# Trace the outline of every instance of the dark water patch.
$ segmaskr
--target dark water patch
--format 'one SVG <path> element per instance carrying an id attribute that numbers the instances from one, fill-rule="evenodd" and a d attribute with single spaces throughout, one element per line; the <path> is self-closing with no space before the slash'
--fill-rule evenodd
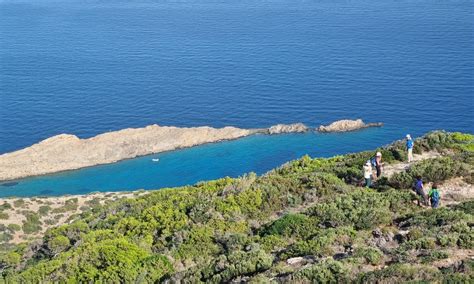
<path id="1" fill-rule="evenodd" d="M 1 186 L 7 187 L 11 187 L 15 186 L 19 184 L 18 182 L 5 182 L 7 183 L 2 183 Z"/>

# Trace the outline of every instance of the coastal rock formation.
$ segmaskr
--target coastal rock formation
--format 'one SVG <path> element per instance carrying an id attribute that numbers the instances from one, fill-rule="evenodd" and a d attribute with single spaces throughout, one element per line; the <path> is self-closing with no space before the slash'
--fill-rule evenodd
<path id="1" fill-rule="evenodd" d="M 360 119 L 356 119 L 358 120 L 340 120 L 332 123 L 326 126 L 321 125 L 317 130 L 317 131 L 325 133 L 332 132 L 344 132 L 353 131 L 370 127 L 379 127 L 383 126 L 383 123 L 365 123 Z"/>
<path id="2" fill-rule="evenodd" d="M 110 163 L 140 156 L 226 140 L 233 140 L 260 132 L 260 130 L 250 129 L 243 129 L 232 127 L 226 127 L 218 129 L 210 127 L 183 128 L 153 125 L 142 128 L 128 129 L 101 134 L 87 139 L 81 139 L 74 135 L 62 134 L 49 138 L 27 148 L 14 152 L 0 155 L 0 180 L 11 180 L 31 176 L 40 175 Z M 306 127 L 300 123 L 292 125 L 278 125 L 262 131 L 262 133 L 271 134 L 294 132 L 300 132 Z"/>
<path id="3" fill-rule="evenodd" d="M 272 134 L 292 133 L 301 133 L 306 132 L 310 129 L 307 126 L 301 123 L 294 123 L 296 124 L 291 124 L 287 125 L 283 124 L 279 124 L 271 127 L 268 130 L 268 134 L 274 135 Z"/>

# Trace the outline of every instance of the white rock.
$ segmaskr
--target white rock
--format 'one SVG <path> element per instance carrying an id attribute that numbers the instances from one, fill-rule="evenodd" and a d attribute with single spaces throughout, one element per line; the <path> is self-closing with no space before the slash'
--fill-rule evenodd
<path id="1" fill-rule="evenodd" d="M 294 123 L 296 124 L 291 124 L 287 125 L 283 124 L 278 124 L 273 126 L 268 129 L 268 133 L 271 134 L 293 133 L 299 133 L 306 132 L 310 129 L 307 126 L 301 123 Z"/>
<path id="2" fill-rule="evenodd" d="M 292 265 L 298 264 L 303 262 L 304 260 L 304 258 L 302 257 L 293 257 L 295 258 L 291 258 L 287 260 L 287 264 Z"/>
<path id="3" fill-rule="evenodd" d="M 320 132 L 342 132 L 353 131 L 365 128 L 372 127 L 378 127 L 383 126 L 383 123 L 365 123 L 360 119 L 356 119 L 358 120 L 342 120 L 336 121 L 326 126 L 321 125 L 317 130 Z"/>

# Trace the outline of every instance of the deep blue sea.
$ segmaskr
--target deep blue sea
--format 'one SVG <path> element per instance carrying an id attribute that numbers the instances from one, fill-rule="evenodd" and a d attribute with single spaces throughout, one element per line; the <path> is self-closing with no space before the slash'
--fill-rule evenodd
<path id="1" fill-rule="evenodd" d="M 302 122 L 314 126 L 345 118 L 362 118 L 367 121 L 383 121 L 387 126 L 354 133 L 325 135 L 315 134 L 249 137 L 241 140 L 203 146 L 125 161 L 116 164 L 22 180 L 13 186 L 0 186 L 0 196 L 54 195 L 173 186 L 226 176 L 237 176 L 250 171 L 261 173 L 307 153 L 313 156 L 328 156 L 373 148 L 403 137 L 407 133 L 417 136 L 434 129 L 474 132 L 474 1 L 402 0 L 300 1 L 296 0 L 240 1 L 154 1 L 0 0 L 0 153 L 14 151 L 59 133 L 69 133 L 84 138 L 108 131 L 153 124 L 183 126 L 208 125 L 218 127 L 229 125 L 247 128 L 267 127 L 277 123 Z M 160 163 L 150 162 L 154 156 L 160 157 Z"/>

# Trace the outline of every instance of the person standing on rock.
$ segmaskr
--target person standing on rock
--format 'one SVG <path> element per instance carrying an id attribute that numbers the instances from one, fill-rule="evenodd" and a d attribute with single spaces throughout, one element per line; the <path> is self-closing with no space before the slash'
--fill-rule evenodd
<path id="1" fill-rule="evenodd" d="M 406 137 L 406 144 L 408 155 L 408 161 L 410 164 L 413 160 L 413 152 L 414 142 L 411 137 L 410 134 L 407 134 Z"/>
<path id="2" fill-rule="evenodd" d="M 365 185 L 368 189 L 369 188 L 371 187 L 372 177 L 372 166 L 370 160 L 368 160 L 363 167 L 365 183 Z"/>

